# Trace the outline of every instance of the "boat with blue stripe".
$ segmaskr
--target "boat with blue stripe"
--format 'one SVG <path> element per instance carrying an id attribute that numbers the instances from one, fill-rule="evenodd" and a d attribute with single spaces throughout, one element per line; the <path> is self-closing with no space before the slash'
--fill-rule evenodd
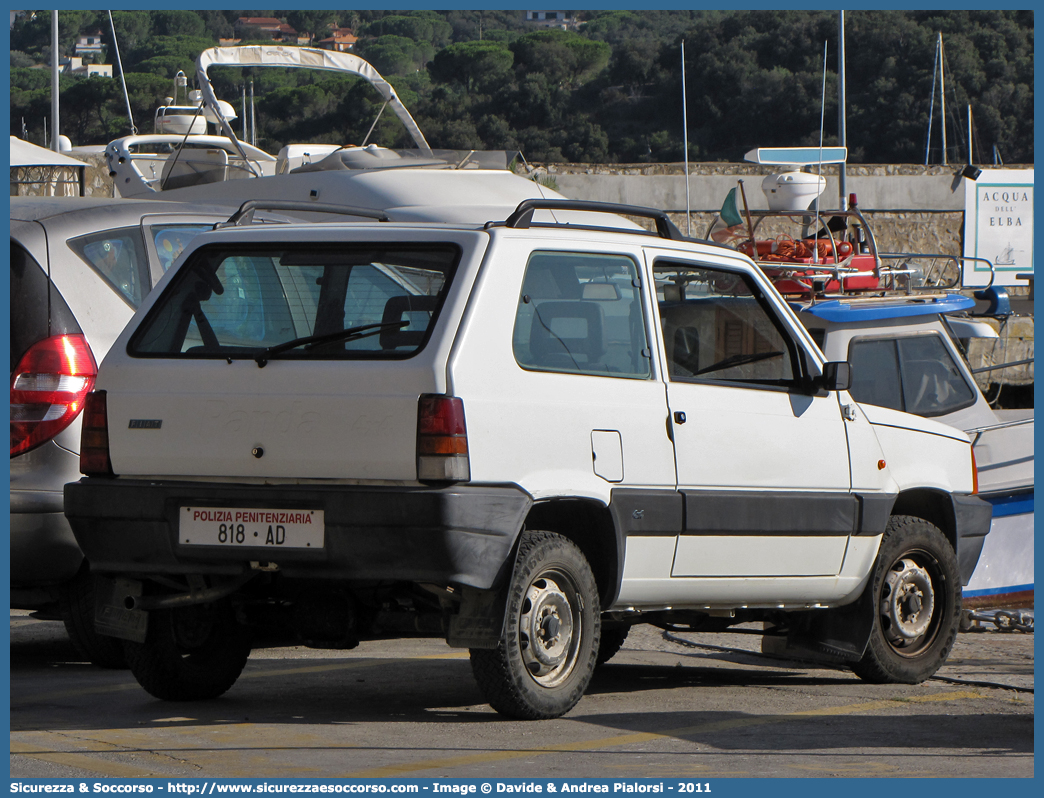
<path id="1" fill-rule="evenodd" d="M 734 189 L 704 237 L 751 255 L 786 298 L 828 360 L 851 363 L 852 382 L 849 392 L 857 402 L 913 413 L 960 429 L 969 434 L 977 467 L 979 495 L 993 505 L 993 521 L 976 568 L 962 595 L 968 609 L 1032 609 L 1034 584 L 1034 410 L 993 408 L 977 383 L 966 356 L 972 338 L 998 339 L 994 320 L 1011 310 L 1004 288 L 989 286 L 975 297 L 991 300 L 985 315 L 974 315 L 975 300 L 961 292 L 964 262 L 984 259 L 937 254 L 884 253 L 853 195 L 846 210 L 820 210 L 818 198 L 826 181 L 813 173 L 792 171 L 767 176 L 762 185 L 770 210 L 752 209 L 743 195 L 743 214 L 738 211 Z M 783 149 L 765 161 L 757 150 L 746 157 L 757 163 L 808 165 L 808 151 Z M 822 163 L 843 161 L 843 153 L 831 153 Z"/>

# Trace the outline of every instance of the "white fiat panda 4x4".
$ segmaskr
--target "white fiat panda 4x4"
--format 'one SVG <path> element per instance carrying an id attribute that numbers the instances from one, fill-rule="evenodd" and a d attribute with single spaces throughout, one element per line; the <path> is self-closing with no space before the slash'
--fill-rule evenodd
<path id="1" fill-rule="evenodd" d="M 477 227 L 366 222 L 224 229 L 202 234 L 147 300 L 104 360 L 84 414 L 81 481 L 65 486 L 65 511 L 95 573 L 106 576 L 95 613 L 98 631 L 123 639 L 133 674 L 150 694 L 169 701 L 217 697 L 233 685 L 250 655 L 252 630 L 284 630 L 310 646 L 351 649 L 362 639 L 428 635 L 469 650 L 474 676 L 492 707 L 516 718 L 555 718 L 577 704 L 597 666 L 615 654 L 636 622 L 711 631 L 759 620 L 778 646 L 843 661 L 869 681 L 915 683 L 929 678 L 946 659 L 958 628 L 962 585 L 975 565 L 990 522 L 990 506 L 976 497 L 976 468 L 966 434 L 911 414 L 876 409 L 872 423 L 847 393 L 848 363 L 827 363 L 792 311 L 750 260 L 733 250 L 684 238 L 659 210 L 531 199 L 505 221 Z M 615 228 L 603 211 L 653 218 L 657 232 Z M 608 225 L 562 224 L 562 214 L 580 210 Z"/>

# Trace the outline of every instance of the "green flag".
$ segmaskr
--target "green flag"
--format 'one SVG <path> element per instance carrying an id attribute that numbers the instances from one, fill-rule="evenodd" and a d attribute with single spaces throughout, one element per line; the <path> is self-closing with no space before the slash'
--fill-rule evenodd
<path id="1" fill-rule="evenodd" d="M 733 227 L 742 223 L 742 219 L 738 211 L 736 201 L 736 189 L 732 188 L 728 193 L 723 204 L 720 212 L 720 216 L 723 222 L 729 227 Z"/>

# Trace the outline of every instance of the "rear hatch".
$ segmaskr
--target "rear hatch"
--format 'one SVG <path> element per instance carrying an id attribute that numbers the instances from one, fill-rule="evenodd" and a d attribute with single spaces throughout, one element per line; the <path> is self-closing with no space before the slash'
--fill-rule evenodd
<path id="1" fill-rule="evenodd" d="M 418 397 L 440 391 L 445 381 L 444 348 L 448 297 L 468 242 L 444 234 L 435 241 L 382 225 L 379 239 L 329 241 L 333 226 L 315 225 L 308 234 L 264 231 L 208 235 L 142 311 L 103 365 L 98 386 L 106 391 L 112 469 L 120 476 L 155 475 L 209 478 L 315 478 L 415 480 Z"/>

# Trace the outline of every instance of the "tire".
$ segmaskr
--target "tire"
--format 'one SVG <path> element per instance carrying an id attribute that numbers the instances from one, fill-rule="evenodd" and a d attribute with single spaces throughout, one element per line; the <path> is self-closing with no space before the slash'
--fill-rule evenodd
<path id="1" fill-rule="evenodd" d="M 490 705 L 501 714 L 520 719 L 547 719 L 562 716 L 577 704 L 590 682 L 599 649 L 600 619 L 598 589 L 587 560 L 576 545 L 558 534 L 545 531 L 525 531 L 522 536 L 507 599 L 504 635 L 495 649 L 471 649 L 470 658 L 475 679 Z"/>
<path id="2" fill-rule="evenodd" d="M 868 589 L 872 591 L 872 605 L 875 615 L 870 639 L 863 658 L 851 668 L 863 680 L 873 683 L 918 684 L 930 678 L 944 663 L 954 643 L 959 626 L 961 611 L 961 582 L 954 548 L 937 527 L 922 519 L 910 516 L 893 516 L 887 526 Z"/>
<path id="3" fill-rule="evenodd" d="M 61 617 L 67 632 L 74 646 L 80 655 L 96 666 L 112 669 L 125 669 L 127 664 L 124 652 L 123 640 L 98 633 L 95 629 L 94 619 L 95 605 L 95 578 L 85 563 L 74 579 L 61 591 L 60 602 Z"/>
<path id="4" fill-rule="evenodd" d="M 232 609 L 227 602 L 151 611 L 145 643 L 125 642 L 126 656 L 132 673 L 143 688 L 157 698 L 168 701 L 186 701 L 212 699 L 224 694 L 237 680 L 249 656 L 250 644 L 246 629 L 237 623 Z"/>
<path id="5" fill-rule="evenodd" d="M 630 626 L 625 626 L 614 628 L 602 628 L 596 663 L 596 667 L 603 665 L 611 659 L 619 652 L 627 638 L 630 630 Z"/>

